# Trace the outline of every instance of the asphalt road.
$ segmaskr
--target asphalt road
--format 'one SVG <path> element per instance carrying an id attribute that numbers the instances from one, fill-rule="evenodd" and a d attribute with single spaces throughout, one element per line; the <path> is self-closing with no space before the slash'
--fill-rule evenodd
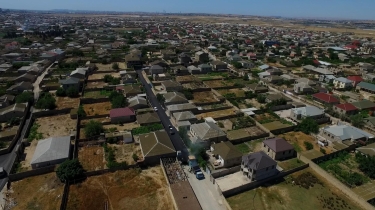
<path id="1" fill-rule="evenodd" d="M 178 132 L 175 127 L 173 127 L 172 123 L 171 123 L 169 118 L 164 111 L 161 105 L 157 99 L 151 88 L 150 83 L 149 85 L 143 76 L 142 71 L 143 70 L 137 70 L 138 76 L 146 91 L 147 96 L 150 103 L 151 103 L 152 107 L 156 107 L 158 110 L 157 112 L 160 119 L 173 144 L 177 152 L 178 151 L 182 151 L 182 156 L 186 161 L 189 154 L 186 146 L 183 141 L 178 134 Z M 167 126 L 171 125 L 174 133 L 176 134 L 172 135 L 171 135 L 169 127 Z"/>

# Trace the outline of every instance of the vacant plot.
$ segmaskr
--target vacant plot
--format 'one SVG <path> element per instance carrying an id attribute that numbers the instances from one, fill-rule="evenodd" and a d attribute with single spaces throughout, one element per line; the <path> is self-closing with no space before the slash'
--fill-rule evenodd
<path id="1" fill-rule="evenodd" d="M 116 124 L 104 125 L 102 126 L 106 129 L 116 128 L 117 131 L 130 131 L 134 128 L 140 127 L 140 125 L 134 122 L 132 123 Z"/>
<path id="2" fill-rule="evenodd" d="M 283 138 L 293 145 L 297 152 L 298 151 L 305 151 L 307 150 L 305 146 L 305 141 L 310 143 L 313 144 L 313 149 L 317 151 L 320 151 L 320 147 L 317 142 L 313 136 L 307 135 L 302 132 L 289 132 L 278 136 L 282 138 Z M 331 153 L 332 151 L 329 146 L 324 148 L 325 149 L 327 154 Z"/>
<path id="3" fill-rule="evenodd" d="M 93 80 L 99 80 L 104 79 L 105 74 L 106 75 L 110 75 L 114 77 L 114 78 L 118 78 L 120 77 L 120 73 L 118 72 L 111 72 L 107 73 L 96 73 L 95 75 L 95 73 L 91 75 L 89 75 L 88 80 L 88 81 Z"/>
<path id="4" fill-rule="evenodd" d="M 98 69 L 98 71 L 113 71 L 112 66 L 112 64 L 105 64 L 97 63 L 95 64 Z"/>
<path id="5" fill-rule="evenodd" d="M 78 158 L 84 169 L 88 171 L 93 171 L 97 170 L 104 169 L 106 168 L 106 164 L 104 155 L 104 151 L 103 147 L 99 146 L 87 146 L 85 147 L 80 147 L 78 153 Z"/>
<path id="6" fill-rule="evenodd" d="M 286 160 L 282 161 L 279 161 L 278 164 L 284 171 L 290 170 L 296 168 L 305 164 L 305 163 L 300 160 L 297 158 L 294 158 Z"/>
<path id="7" fill-rule="evenodd" d="M 56 101 L 56 109 L 59 110 L 70 108 L 77 108 L 79 104 L 79 98 L 62 97 L 55 97 Z"/>
<path id="8" fill-rule="evenodd" d="M 352 201 L 338 189 L 325 180 L 310 169 L 306 169 L 288 176 L 281 180 L 269 184 L 228 198 L 227 201 L 233 210 L 257 209 L 272 210 L 280 209 L 297 210 L 303 209 L 306 210 L 327 209 L 335 210 L 362 209 Z"/>
<path id="9" fill-rule="evenodd" d="M 200 80 L 196 77 L 192 75 L 186 75 L 184 76 L 178 76 L 176 77 L 176 81 L 180 83 L 186 83 L 191 82 L 198 81 Z"/>
<path id="10" fill-rule="evenodd" d="M 109 95 L 114 91 L 101 90 L 99 91 L 88 91 L 84 93 L 84 98 L 94 98 L 94 99 L 98 98 L 102 98 L 109 97 Z"/>
<path id="11" fill-rule="evenodd" d="M 111 103 L 109 102 L 102 102 L 100 103 L 88 104 L 84 104 L 83 107 L 87 115 L 88 116 L 103 115 L 108 114 L 109 116 L 109 112 L 111 109 Z"/>
<path id="12" fill-rule="evenodd" d="M 208 87 L 213 88 L 230 87 L 234 86 L 235 83 L 230 81 L 220 80 L 208 80 L 210 81 L 205 81 L 204 84 L 206 84 Z"/>
<path id="13" fill-rule="evenodd" d="M 112 210 L 138 209 L 147 210 L 155 210 L 174 209 L 172 200 L 169 193 L 167 184 L 161 168 L 158 166 L 141 171 L 136 169 L 131 169 L 123 171 L 118 171 L 98 176 L 90 177 L 81 183 L 70 186 L 69 200 L 67 210 L 74 210 L 78 209 L 82 210 L 103 209 L 106 204 Z"/>
<path id="14" fill-rule="evenodd" d="M 228 109 L 222 110 L 217 111 L 209 112 L 196 115 L 196 116 L 198 119 L 202 119 L 207 117 L 211 117 L 215 119 L 226 117 L 235 116 L 237 112 L 237 110 L 233 108 Z"/>
<path id="15" fill-rule="evenodd" d="M 263 124 L 279 120 L 279 118 L 268 113 L 263 113 L 265 114 L 261 114 L 255 115 L 255 120 L 259 122 L 261 124 Z"/>
<path id="16" fill-rule="evenodd" d="M 109 118 L 105 117 L 102 117 L 102 118 L 86 119 L 80 121 L 81 125 L 85 125 L 92 120 L 97 121 L 102 123 L 106 123 L 110 122 L 110 118 L 108 117 Z"/>
<path id="17" fill-rule="evenodd" d="M 204 103 L 219 102 L 212 91 L 203 91 L 201 92 L 194 92 L 193 95 L 194 99 L 193 100 L 194 103 Z"/>
<path id="18" fill-rule="evenodd" d="M 116 161 L 119 162 L 125 162 L 128 164 L 135 164 L 135 162 L 133 158 L 133 154 L 135 154 L 141 159 L 143 158 L 141 150 L 139 145 L 134 144 L 136 143 L 132 143 L 130 144 L 109 144 L 110 147 L 114 148 Z"/>
<path id="19" fill-rule="evenodd" d="M 74 130 L 75 132 L 76 124 L 77 123 L 75 119 L 71 119 L 69 114 L 63 114 L 65 115 L 60 115 L 45 117 L 37 118 L 35 122 L 39 125 L 38 129 L 38 133 L 42 133 L 44 139 L 45 138 L 57 136 L 65 136 L 70 135 Z"/>
<path id="20" fill-rule="evenodd" d="M 232 93 L 236 95 L 236 97 L 245 97 L 245 91 L 241 89 L 222 89 L 217 91 L 223 96 L 227 94 L 228 94 Z"/>
<path id="21" fill-rule="evenodd" d="M 56 177 L 56 173 L 49 173 L 24 179 L 16 182 L 13 182 L 11 186 L 11 190 L 7 191 L 7 200 L 6 205 L 16 202 L 16 206 L 10 209 L 15 210 L 32 210 L 36 209 L 41 210 L 56 210 L 60 209 L 61 199 L 63 191 L 64 184 Z"/>
<path id="22" fill-rule="evenodd" d="M 86 88 L 88 89 L 99 88 L 105 88 L 103 87 L 107 85 L 108 84 L 103 81 L 96 81 L 94 82 L 87 82 Z"/>
<path id="23" fill-rule="evenodd" d="M 238 144 L 234 146 L 243 154 L 248 154 L 250 151 L 249 146 L 245 143 L 240 143 L 242 144 Z"/>

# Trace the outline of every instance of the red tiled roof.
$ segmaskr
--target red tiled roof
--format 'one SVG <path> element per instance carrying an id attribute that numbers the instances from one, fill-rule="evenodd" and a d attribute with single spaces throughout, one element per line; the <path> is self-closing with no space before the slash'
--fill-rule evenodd
<path id="1" fill-rule="evenodd" d="M 323 101 L 329 103 L 339 102 L 339 100 L 335 97 L 329 94 L 325 93 L 317 93 L 311 96 L 313 96 L 313 97 Z"/>
<path id="2" fill-rule="evenodd" d="M 346 104 L 340 104 L 334 105 L 337 107 L 341 109 L 346 111 L 350 111 L 357 110 L 357 108 L 353 105 L 349 103 L 344 103 Z"/>
<path id="3" fill-rule="evenodd" d="M 360 76 L 349 76 L 346 78 L 352 81 L 359 82 L 363 81 L 363 78 Z"/>
<path id="4" fill-rule="evenodd" d="M 126 107 L 124 108 L 118 108 L 110 110 L 110 117 L 113 118 L 117 117 L 130 116 L 135 115 L 134 110 L 132 108 Z"/>

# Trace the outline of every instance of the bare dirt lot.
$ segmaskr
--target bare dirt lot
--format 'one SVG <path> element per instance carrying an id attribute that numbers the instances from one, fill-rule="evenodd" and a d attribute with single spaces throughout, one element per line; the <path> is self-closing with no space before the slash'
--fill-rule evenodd
<path id="1" fill-rule="evenodd" d="M 120 125 L 122 124 L 117 124 L 103 125 L 103 126 L 105 129 L 116 128 L 118 132 L 119 131 L 130 131 L 134 128 L 136 128 L 140 126 L 139 124 L 132 122 L 134 123 L 127 123 Z"/>
<path id="2" fill-rule="evenodd" d="M 204 81 L 204 82 L 208 87 L 213 88 L 228 87 L 233 86 L 234 84 L 233 82 L 221 80 L 211 80 L 207 81 Z"/>
<path id="3" fill-rule="evenodd" d="M 104 88 L 104 86 L 108 83 L 106 83 L 103 81 L 99 81 L 95 82 L 87 82 L 86 88 L 88 89 L 99 88 Z"/>
<path id="4" fill-rule="evenodd" d="M 110 118 L 108 117 L 109 118 L 102 117 L 104 118 L 99 118 L 87 119 L 81 120 L 81 125 L 85 125 L 90 121 L 92 120 L 97 121 L 103 123 L 105 123 L 110 122 Z"/>
<path id="5" fill-rule="evenodd" d="M 144 210 L 157 210 L 174 209 L 166 181 L 160 166 L 159 166 L 140 171 L 136 169 L 131 169 L 123 171 L 118 171 L 98 176 L 90 177 L 81 183 L 70 186 L 69 200 L 67 210 L 84 210 L 103 209 L 106 202 L 109 210 L 141 209 Z"/>
<path id="6" fill-rule="evenodd" d="M 217 111 L 209 112 L 196 115 L 197 118 L 200 119 L 208 117 L 210 117 L 214 118 L 214 119 L 223 117 L 228 116 L 235 115 L 236 113 L 236 109 L 232 108 L 228 109 L 222 110 Z"/>
<path id="7" fill-rule="evenodd" d="M 130 144 L 109 144 L 109 146 L 115 149 L 115 157 L 117 162 L 125 162 L 130 165 L 131 164 L 135 164 L 135 162 L 132 156 L 135 154 L 141 159 L 143 158 L 141 151 L 140 146 L 135 144 L 136 143 L 132 143 Z"/>
<path id="8" fill-rule="evenodd" d="M 20 162 L 21 166 L 18 171 L 19 172 L 27 171 L 32 170 L 31 165 L 31 161 L 36 149 L 37 143 L 38 145 L 38 140 L 33 140 L 30 144 L 29 146 L 25 147 L 24 154 L 25 154 L 25 158 L 24 160 Z"/>
<path id="9" fill-rule="evenodd" d="M 201 92 L 194 92 L 193 95 L 194 99 L 193 100 L 194 103 L 203 103 L 218 102 L 218 100 L 214 97 L 214 93 L 210 91 L 205 91 Z"/>
<path id="10" fill-rule="evenodd" d="M 59 110 L 69 108 L 78 108 L 79 102 L 79 98 L 60 97 L 55 97 L 56 99 L 56 105 L 57 105 L 56 109 Z"/>
<path id="11" fill-rule="evenodd" d="M 64 184 L 56 177 L 56 173 L 51 173 L 28 178 L 12 183 L 10 192 L 8 190 L 9 196 L 6 198 L 12 202 L 7 202 L 8 204 L 13 202 L 13 201 L 17 202 L 17 205 L 10 209 L 15 210 L 56 210 L 60 209 L 61 198 L 63 191 Z"/>
<path id="12" fill-rule="evenodd" d="M 180 83 L 184 83 L 191 82 L 199 80 L 198 78 L 192 75 L 187 75 L 183 76 L 178 76 L 176 77 L 176 81 Z"/>
<path id="13" fill-rule="evenodd" d="M 88 146 L 84 147 L 80 147 L 78 153 L 78 158 L 84 169 L 88 171 L 93 171 L 103 169 L 107 168 L 106 167 L 106 163 L 104 155 L 104 150 L 102 146 Z"/>
<path id="14" fill-rule="evenodd" d="M 112 64 L 105 64 L 97 63 L 95 64 L 97 67 L 99 72 L 100 71 L 110 71 L 114 70 L 112 68 Z"/>
<path id="15" fill-rule="evenodd" d="M 220 94 L 224 96 L 226 94 L 233 93 L 237 96 L 235 97 L 245 97 L 245 91 L 241 89 L 220 89 L 222 90 L 217 90 Z"/>
<path id="16" fill-rule="evenodd" d="M 319 151 L 320 151 L 320 148 L 315 139 L 315 138 L 309 135 L 307 135 L 302 132 L 289 132 L 278 136 L 285 139 L 286 140 L 295 147 L 300 148 L 301 151 L 306 151 L 306 148 L 304 144 L 305 141 L 309 142 L 314 145 L 314 150 Z M 331 153 L 332 151 L 330 147 L 324 147 L 325 151 L 326 149 L 327 154 Z"/>
<path id="17" fill-rule="evenodd" d="M 109 102 L 102 102 L 100 103 L 88 104 L 84 104 L 83 107 L 87 115 L 88 116 L 103 115 L 108 114 L 109 116 L 109 112 L 111 109 L 111 103 Z"/>
<path id="18" fill-rule="evenodd" d="M 110 75 L 116 78 L 119 78 L 120 77 L 120 73 L 116 72 L 111 72 L 113 73 L 96 73 L 95 75 L 95 73 L 91 75 L 89 75 L 88 80 L 88 81 L 93 80 L 97 80 L 104 79 L 105 74 L 106 75 Z"/>
<path id="19" fill-rule="evenodd" d="M 74 131 L 76 127 L 76 121 L 75 119 L 71 119 L 69 114 L 63 114 L 65 115 L 60 115 L 45 117 L 37 118 L 35 122 L 39 125 L 38 129 L 38 133 L 42 133 L 44 139 L 45 138 L 57 136 L 63 136 L 70 135 L 71 131 Z"/>

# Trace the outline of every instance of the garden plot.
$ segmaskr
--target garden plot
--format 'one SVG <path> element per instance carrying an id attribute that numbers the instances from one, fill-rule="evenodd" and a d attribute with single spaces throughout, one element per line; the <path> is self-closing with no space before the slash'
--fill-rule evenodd
<path id="1" fill-rule="evenodd" d="M 220 80 L 208 80 L 210 81 L 205 81 L 204 84 L 205 84 L 209 87 L 214 89 L 217 88 L 229 87 L 233 87 L 235 83 L 230 81 Z"/>
<path id="2" fill-rule="evenodd" d="M 275 116 L 268 113 L 263 113 L 265 114 L 259 114 L 255 115 L 255 120 L 261 124 L 264 124 L 272 122 L 279 120 L 279 118 Z"/>
<path id="3" fill-rule="evenodd" d="M 98 69 L 98 71 L 113 71 L 112 66 L 112 64 L 105 64 L 97 63 L 95 64 Z"/>
<path id="4" fill-rule="evenodd" d="M 108 146 L 114 148 L 115 154 L 116 162 L 125 162 L 129 165 L 135 164 L 135 162 L 133 158 L 133 154 L 137 154 L 135 155 L 140 159 L 142 159 L 143 158 L 141 150 L 139 145 L 135 144 L 136 143 L 132 143 L 130 144 L 108 144 Z"/>
<path id="5" fill-rule="evenodd" d="M 93 80 L 101 80 L 103 79 L 104 81 L 104 76 L 106 75 L 110 75 L 115 78 L 119 78 L 120 77 L 120 73 L 118 72 L 111 72 L 107 73 L 96 73 L 95 75 L 95 73 L 91 75 L 89 75 L 88 80 L 88 81 Z"/>
<path id="6" fill-rule="evenodd" d="M 200 80 L 198 78 L 192 75 L 186 75 L 184 76 L 178 76 L 176 77 L 176 81 L 182 84 L 183 83 L 187 83 L 196 81 Z"/>
<path id="7" fill-rule="evenodd" d="M 214 119 L 229 117 L 232 117 L 236 115 L 237 111 L 235 108 L 231 108 L 229 109 L 221 110 L 217 111 L 209 112 L 196 115 L 197 119 L 203 119 L 207 117 L 212 117 Z"/>
<path id="8" fill-rule="evenodd" d="M 7 195 L 5 196 L 7 200 L 6 205 L 7 206 L 12 203 L 16 202 L 16 205 L 12 208 L 8 208 L 14 210 L 33 210 L 35 209 L 56 210 L 60 209 L 61 201 L 64 185 L 57 177 L 55 172 L 46 174 L 27 178 L 19 181 L 12 182 L 10 190 L 6 191 Z"/>
<path id="9" fill-rule="evenodd" d="M 110 96 L 110 94 L 114 91 L 101 90 L 97 90 L 99 91 L 88 91 L 84 93 L 84 98 L 95 98 L 93 99 L 101 98 L 105 98 Z"/>
<path id="10" fill-rule="evenodd" d="M 116 130 L 114 131 L 131 131 L 132 129 L 140 127 L 140 125 L 134 122 L 131 123 L 117 124 L 103 125 L 104 129 L 109 129 L 107 130 L 114 129 Z"/>
<path id="11" fill-rule="evenodd" d="M 297 152 L 306 151 L 307 151 L 306 147 L 304 142 L 308 142 L 312 144 L 314 150 L 320 152 L 320 147 L 317 142 L 315 138 L 313 136 L 305 134 L 304 133 L 299 131 L 300 132 L 290 132 L 283 134 L 279 135 L 279 137 L 283 138 L 291 144 L 292 144 Z M 324 147 L 325 152 L 328 154 L 332 152 L 332 149 L 329 147 Z"/>
<path id="12" fill-rule="evenodd" d="M 236 95 L 234 96 L 241 98 L 245 97 L 245 91 L 243 89 L 239 89 L 240 88 L 236 89 L 222 89 L 217 91 L 223 96 L 227 94 L 231 94 L 232 93 Z"/>
<path id="13" fill-rule="evenodd" d="M 108 114 L 109 116 L 109 112 L 111 109 L 111 103 L 109 102 L 102 102 L 100 103 L 88 104 L 84 104 L 83 107 L 87 115 L 87 116 L 104 115 Z"/>
<path id="14" fill-rule="evenodd" d="M 103 124 L 107 124 L 110 123 L 110 118 L 108 117 L 102 117 L 102 118 L 86 119 L 81 120 L 80 122 L 81 126 L 85 126 L 86 124 L 92 120 L 100 122 Z"/>
<path id="15" fill-rule="evenodd" d="M 60 110 L 70 108 L 77 108 L 79 104 L 80 99 L 77 97 L 78 98 L 62 97 L 55 97 L 56 101 L 56 110 Z"/>
<path id="16" fill-rule="evenodd" d="M 96 81 L 94 82 L 87 82 L 86 89 L 92 89 L 99 88 L 103 88 L 108 84 L 102 81 Z"/>
<path id="17" fill-rule="evenodd" d="M 194 100 L 193 98 L 193 103 L 206 103 L 219 102 L 212 91 L 203 91 L 201 92 L 194 92 L 193 94 Z"/>
<path id="18" fill-rule="evenodd" d="M 252 190 L 241 193 L 226 199 L 233 210 L 258 209 L 264 209 L 268 210 L 277 209 L 300 210 L 300 209 L 309 210 L 323 209 L 340 210 L 357 210 L 361 209 L 348 197 L 330 183 L 310 169 L 304 169 L 304 170 L 291 174 L 283 179 L 277 180 L 266 185 Z"/>
<path id="19" fill-rule="evenodd" d="M 121 210 L 130 209 L 157 210 L 174 209 L 172 199 L 169 192 L 167 183 L 160 166 L 156 166 L 142 171 L 138 169 L 133 169 L 117 171 L 113 173 L 109 173 L 102 175 L 89 177 L 81 183 L 70 186 L 69 196 L 67 209 L 98 209 L 98 207 L 104 207 L 106 203 L 109 207 L 109 209 Z"/>

